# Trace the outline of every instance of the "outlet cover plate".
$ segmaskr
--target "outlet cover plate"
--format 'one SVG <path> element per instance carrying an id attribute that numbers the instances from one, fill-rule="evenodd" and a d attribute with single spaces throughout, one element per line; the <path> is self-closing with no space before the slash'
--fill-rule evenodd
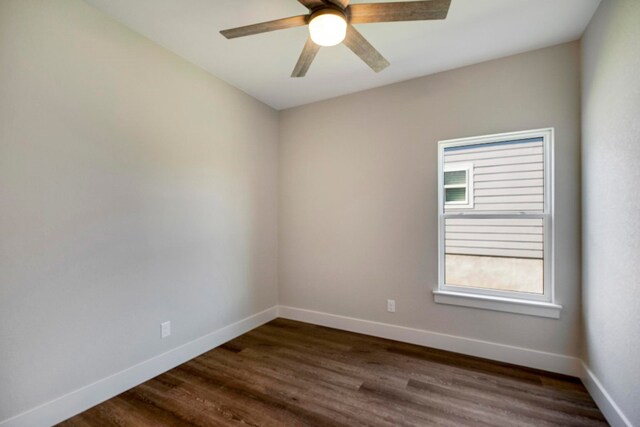
<path id="1" fill-rule="evenodd" d="M 171 323 L 172 322 L 169 321 L 161 323 L 161 338 L 164 338 L 162 339 L 169 337 L 171 334 Z"/>
<path id="2" fill-rule="evenodd" d="M 387 302 L 387 311 L 393 313 L 395 313 L 396 309 L 396 304 L 395 300 L 391 299 L 388 299 Z"/>

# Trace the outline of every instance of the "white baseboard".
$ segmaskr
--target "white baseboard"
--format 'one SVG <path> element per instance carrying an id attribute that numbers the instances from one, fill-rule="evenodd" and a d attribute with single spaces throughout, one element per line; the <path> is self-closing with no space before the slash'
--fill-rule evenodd
<path id="1" fill-rule="evenodd" d="M 430 331 L 394 325 L 314 311 L 284 306 L 279 306 L 280 317 L 388 339 L 440 349 L 489 359 L 578 377 L 582 372 L 582 367 L 580 359 L 573 357 L 491 342 L 439 333 Z"/>
<path id="2" fill-rule="evenodd" d="M 450 335 L 326 313 L 284 306 L 275 306 L 239 321 L 115 374 L 15 416 L 0 422 L 0 427 L 45 426 L 53 425 L 127 390 L 257 327 L 278 317 L 310 323 L 363 334 L 415 344 L 563 374 L 580 377 L 607 420 L 614 427 L 633 427 L 630 422 L 591 370 L 578 358 L 491 342 Z"/>
<path id="3" fill-rule="evenodd" d="M 217 330 L 204 336 L 93 383 L 32 409 L 0 422 L 0 427 L 17 427 L 50 426 L 66 419 L 175 367 L 236 337 L 274 319 L 278 316 L 278 307 L 275 306 Z"/>
<path id="4" fill-rule="evenodd" d="M 630 421 L 615 402 L 599 380 L 584 362 L 582 362 L 582 373 L 581 377 L 582 381 L 592 397 L 607 420 L 613 427 L 633 427 Z"/>

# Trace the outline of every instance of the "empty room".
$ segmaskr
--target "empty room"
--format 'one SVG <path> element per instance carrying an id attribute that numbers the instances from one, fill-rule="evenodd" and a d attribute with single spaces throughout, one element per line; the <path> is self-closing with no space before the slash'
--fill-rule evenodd
<path id="1" fill-rule="evenodd" d="M 633 187 L 640 182 L 640 0 L 0 0 L 0 427 L 211 426 L 640 426 L 640 192 Z"/>

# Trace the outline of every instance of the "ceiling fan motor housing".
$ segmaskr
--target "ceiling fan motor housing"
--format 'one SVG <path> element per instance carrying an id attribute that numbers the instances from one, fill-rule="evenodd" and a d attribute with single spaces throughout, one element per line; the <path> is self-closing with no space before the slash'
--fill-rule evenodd
<path id="1" fill-rule="evenodd" d="M 335 6 L 329 6 L 316 10 L 312 12 L 309 19 L 310 21 L 317 17 L 322 15 L 329 14 L 336 15 L 342 17 L 346 21 L 348 21 L 346 14 L 346 11 L 339 8 Z"/>

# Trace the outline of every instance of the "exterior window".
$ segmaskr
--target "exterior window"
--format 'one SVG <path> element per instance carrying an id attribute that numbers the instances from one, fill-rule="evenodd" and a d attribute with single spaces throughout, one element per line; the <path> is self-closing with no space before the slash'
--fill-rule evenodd
<path id="1" fill-rule="evenodd" d="M 540 130 L 443 141 L 439 145 L 439 281 L 435 296 L 435 302 L 558 318 L 561 307 L 554 302 L 552 269 L 553 261 L 552 159 L 553 129 Z"/>
<path id="2" fill-rule="evenodd" d="M 468 163 L 445 166 L 444 172 L 444 189 L 445 205 L 452 208 L 473 208 L 473 197 L 469 196 L 473 193 L 473 165 Z"/>

